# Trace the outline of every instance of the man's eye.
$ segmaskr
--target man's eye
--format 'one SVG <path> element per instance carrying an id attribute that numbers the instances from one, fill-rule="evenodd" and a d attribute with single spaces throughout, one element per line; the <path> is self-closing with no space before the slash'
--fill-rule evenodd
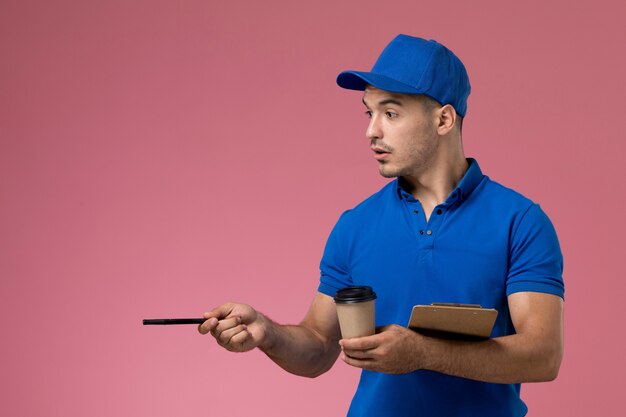
<path id="1" fill-rule="evenodd" d="M 372 114 L 372 111 L 368 111 L 370 110 L 364 112 L 364 114 L 369 118 L 371 118 Z"/>
<path id="2" fill-rule="evenodd" d="M 388 111 L 385 113 L 388 118 L 393 118 L 397 117 L 397 113 Z"/>

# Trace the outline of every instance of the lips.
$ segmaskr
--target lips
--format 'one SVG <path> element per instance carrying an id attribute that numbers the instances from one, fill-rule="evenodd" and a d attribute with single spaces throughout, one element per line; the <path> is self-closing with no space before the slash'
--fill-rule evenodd
<path id="1" fill-rule="evenodd" d="M 381 148 L 375 147 L 370 148 L 372 149 L 372 150 L 375 154 L 375 159 L 377 159 L 379 161 L 385 160 L 387 156 L 391 153 Z"/>

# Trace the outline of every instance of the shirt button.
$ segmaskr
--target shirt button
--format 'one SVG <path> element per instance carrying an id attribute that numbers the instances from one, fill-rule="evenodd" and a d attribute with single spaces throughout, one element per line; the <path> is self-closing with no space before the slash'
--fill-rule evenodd
<path id="1" fill-rule="evenodd" d="M 436 213 L 439 215 L 443 214 L 442 213 L 442 210 L 441 209 L 437 209 Z"/>
<path id="2" fill-rule="evenodd" d="M 419 210 L 418 209 L 414 209 L 413 212 L 414 214 L 418 214 L 419 212 Z"/>
<path id="3" fill-rule="evenodd" d="M 429 235 L 433 234 L 432 233 L 432 231 L 431 230 L 427 230 L 426 234 Z"/>
<path id="4" fill-rule="evenodd" d="M 421 236 L 422 235 L 424 234 L 424 230 L 420 230 L 419 232 Z"/>

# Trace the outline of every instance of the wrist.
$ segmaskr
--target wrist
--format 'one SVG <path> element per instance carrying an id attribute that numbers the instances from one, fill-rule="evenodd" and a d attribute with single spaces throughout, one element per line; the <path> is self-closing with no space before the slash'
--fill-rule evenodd
<path id="1" fill-rule="evenodd" d="M 263 314 L 259 313 L 259 319 L 262 329 L 262 339 L 258 346 L 260 350 L 267 354 L 267 353 L 271 352 L 275 345 L 276 341 L 276 334 L 275 323 Z"/>
<path id="2" fill-rule="evenodd" d="M 416 346 L 416 358 L 418 358 L 416 365 L 417 370 L 423 369 L 424 370 L 434 370 L 436 367 L 434 362 L 438 355 L 438 346 L 436 346 L 436 339 L 416 333 L 418 340 Z"/>

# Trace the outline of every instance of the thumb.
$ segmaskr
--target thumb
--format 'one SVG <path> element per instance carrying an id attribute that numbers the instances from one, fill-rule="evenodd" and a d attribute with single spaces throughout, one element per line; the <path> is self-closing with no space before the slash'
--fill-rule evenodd
<path id="1" fill-rule="evenodd" d="M 377 326 L 375 329 L 375 333 L 381 333 L 389 330 L 395 325 L 385 325 L 383 326 Z"/>
<path id="2" fill-rule="evenodd" d="M 219 306 L 208 312 L 203 313 L 203 317 L 206 319 L 213 318 L 220 320 L 225 318 L 229 316 L 235 306 L 231 303 L 226 303 Z"/>

